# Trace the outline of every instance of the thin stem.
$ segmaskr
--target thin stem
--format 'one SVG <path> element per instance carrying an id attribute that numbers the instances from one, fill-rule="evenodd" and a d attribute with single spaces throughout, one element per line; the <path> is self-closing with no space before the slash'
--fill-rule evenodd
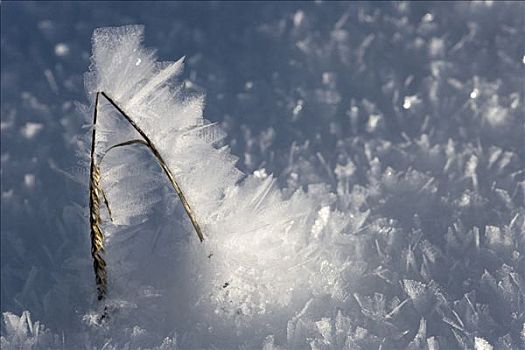
<path id="1" fill-rule="evenodd" d="M 101 191 L 104 201 L 106 208 L 107 209 L 110 220 L 113 222 L 112 214 L 107 197 L 104 190 L 102 188 Z"/>
<path id="2" fill-rule="evenodd" d="M 131 118 L 125 111 L 121 108 L 104 92 L 99 93 L 118 110 L 144 139 L 148 147 L 157 159 L 161 167 L 167 176 L 176 192 L 193 226 L 200 241 L 202 242 L 204 238 L 202 231 L 195 215 L 185 196 L 163 158 L 150 139 L 146 134 Z"/>
<path id="3" fill-rule="evenodd" d="M 98 112 L 99 93 L 97 93 L 95 99 L 95 104 L 93 118 L 92 143 L 91 152 L 90 181 L 90 214 L 91 248 L 91 253 L 93 260 L 93 265 L 95 273 L 98 296 L 98 300 L 102 300 L 104 298 L 107 291 L 107 284 L 106 263 L 102 255 L 104 251 L 104 236 L 100 226 L 100 172 L 96 162 L 95 146 L 96 144 L 96 127 Z"/>
<path id="4" fill-rule="evenodd" d="M 116 148 L 134 144 L 142 144 L 148 146 L 147 142 L 143 140 L 137 139 L 133 139 L 135 140 L 131 140 L 116 144 L 110 147 L 104 152 L 100 158 L 99 165 L 101 164 L 103 159 L 109 151 Z"/>
<path id="5" fill-rule="evenodd" d="M 147 146 L 147 144 L 144 140 L 136 139 L 137 140 L 132 140 L 124 142 L 114 145 L 109 148 L 101 155 L 98 164 L 99 169 L 101 165 L 104 158 L 110 150 L 120 147 L 138 143 L 138 144 L 142 144 Z M 101 188 L 100 190 L 102 194 L 106 208 L 108 212 L 110 220 L 113 222 L 113 219 L 111 209 L 106 195 L 104 190 Z"/>

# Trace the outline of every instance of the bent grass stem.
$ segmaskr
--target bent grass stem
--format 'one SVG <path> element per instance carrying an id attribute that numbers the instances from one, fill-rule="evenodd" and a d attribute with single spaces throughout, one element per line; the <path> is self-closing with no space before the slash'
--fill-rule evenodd
<path id="1" fill-rule="evenodd" d="M 178 183 L 160 153 L 147 135 L 133 120 L 125 111 L 121 108 L 104 92 L 97 92 L 95 98 L 95 105 L 93 119 L 90 177 L 90 218 L 91 240 L 91 252 L 96 280 L 98 297 L 98 300 L 102 300 L 106 296 L 108 287 L 107 282 L 106 262 L 103 257 L 104 249 L 104 235 L 101 227 L 100 204 L 102 197 L 106 206 L 111 220 L 112 220 L 111 212 L 107 198 L 101 187 L 100 182 L 101 177 L 100 170 L 100 166 L 105 155 L 111 150 L 120 147 L 136 144 L 143 144 L 152 152 L 171 184 L 178 196 L 191 222 L 201 243 L 204 239 L 202 231 L 196 217 Z M 143 140 L 137 139 L 124 142 L 114 145 L 105 150 L 97 163 L 95 151 L 96 137 L 96 126 L 98 114 L 98 107 L 100 96 L 104 97 L 111 105 L 116 108 L 119 112 L 141 136 Z"/>

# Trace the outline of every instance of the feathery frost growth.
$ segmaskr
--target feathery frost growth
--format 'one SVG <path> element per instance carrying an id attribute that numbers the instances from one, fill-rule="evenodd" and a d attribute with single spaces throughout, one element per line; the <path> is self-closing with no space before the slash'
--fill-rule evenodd
<path id="1" fill-rule="evenodd" d="M 143 36 L 142 26 L 96 29 L 93 38 L 93 65 L 86 77 L 86 87 L 93 101 L 98 91 L 109 98 L 99 96 L 95 151 L 101 170 L 101 187 L 105 193 L 113 221 L 103 229 L 107 231 L 105 257 L 107 262 L 109 318 L 116 318 L 122 303 L 129 305 L 150 292 L 147 285 L 137 277 L 129 263 L 140 269 L 151 264 L 150 253 L 129 253 L 142 249 L 150 249 L 144 242 L 155 240 L 154 230 L 162 230 L 165 235 L 175 235 L 181 228 L 162 218 L 145 226 L 152 207 L 163 198 L 158 194 L 170 184 L 156 168 L 151 156 L 137 145 L 106 150 L 117 144 L 142 138 L 110 101 L 114 102 L 151 140 L 175 177 L 192 208 L 205 236 L 202 244 L 192 235 L 193 227 L 187 223 L 184 227 L 185 236 L 182 243 L 170 253 L 177 256 L 177 264 L 148 266 L 148 273 L 162 278 L 169 273 L 176 284 L 171 291 L 155 291 L 166 299 L 165 310 L 170 313 L 192 312 L 191 319 L 170 320 L 175 326 L 192 328 L 204 323 L 208 329 L 201 336 L 219 339 L 234 333 L 248 341 L 255 336 L 249 332 L 272 334 L 273 322 L 285 323 L 312 298 L 326 297 L 342 302 L 354 268 L 349 260 L 352 237 L 342 233 L 346 229 L 359 230 L 367 214 L 357 212 L 352 217 L 332 210 L 334 199 L 323 186 L 314 186 L 306 192 L 299 190 L 285 196 L 277 187 L 271 175 L 243 175 L 235 166 L 236 158 L 231 155 L 228 148 L 217 146 L 224 134 L 202 117 L 203 100 L 201 96 L 185 96 L 174 80 L 182 68 L 182 59 L 173 63 L 156 63 L 154 54 L 140 46 Z M 138 314 L 148 311 L 137 308 Z M 167 194 L 173 202 L 176 196 Z"/>

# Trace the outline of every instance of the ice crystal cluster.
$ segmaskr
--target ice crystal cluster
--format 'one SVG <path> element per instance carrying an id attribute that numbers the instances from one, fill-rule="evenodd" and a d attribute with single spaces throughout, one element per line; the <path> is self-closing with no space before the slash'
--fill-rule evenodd
<path id="1" fill-rule="evenodd" d="M 132 25 L 94 30 L 90 68 L 83 78 L 89 103 L 80 107 L 83 126 L 63 118 L 59 122 L 64 148 L 75 156 L 80 170 L 89 166 L 91 128 L 97 132 L 95 155 L 101 162 L 102 183 L 112 215 L 102 206 L 108 275 L 108 295 L 98 302 L 89 252 L 88 197 L 89 173 L 64 170 L 49 150 L 40 147 L 38 160 L 11 159 L 22 139 L 29 141 L 48 131 L 56 113 L 71 114 L 70 103 L 53 110 L 25 91 L 23 108 L 43 116 L 42 123 L 18 121 L 16 106 L 2 103 L 2 135 L 10 148 L 2 150 L 2 348 L 9 349 L 409 349 L 525 349 L 525 115 L 523 82 L 525 75 L 523 4 L 483 2 L 423 5 L 401 2 L 388 4 L 281 4 L 284 15 L 270 16 L 271 6 L 260 12 L 265 21 L 254 23 L 245 35 L 278 50 L 274 65 L 260 66 L 267 79 L 247 81 L 235 98 L 224 97 L 221 66 L 216 61 L 206 79 L 194 72 L 184 81 L 183 65 L 194 67 L 204 58 L 185 57 L 172 62 L 159 62 L 157 52 L 144 48 L 144 27 Z M 140 143 L 106 151 L 113 145 L 141 137 L 107 99 L 99 98 L 97 126 L 92 125 L 95 93 L 104 91 L 152 140 L 184 192 L 205 234 L 201 243 L 180 202 L 152 154 Z M 243 118 L 226 116 L 216 124 L 203 118 L 204 96 L 199 86 L 217 92 L 205 100 Z M 59 83 L 50 69 L 44 75 L 52 91 L 81 89 L 76 81 Z M 43 195 L 47 177 L 64 179 L 52 194 Z M 26 217 L 41 218 L 41 231 L 25 229 Z M 61 203 L 59 216 L 48 208 L 53 200 Z M 202 32 L 191 38 L 211 46 Z M 40 203 L 26 199 L 40 190 Z M 254 124 L 258 119 L 270 121 L 262 129 Z M 54 48 L 60 58 L 72 53 Z M 13 179 L 19 174 L 23 185 L 21 190 Z M 42 156 L 49 171 L 39 169 Z"/>

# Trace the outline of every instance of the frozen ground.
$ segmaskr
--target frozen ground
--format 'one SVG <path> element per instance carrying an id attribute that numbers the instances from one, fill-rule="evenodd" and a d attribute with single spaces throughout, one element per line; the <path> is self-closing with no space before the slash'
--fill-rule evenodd
<path id="1" fill-rule="evenodd" d="M 90 348 L 239 349 L 525 349 L 525 121 L 524 92 L 525 66 L 525 6 L 519 2 L 393 3 L 75 3 L 1 3 L 2 92 L 1 121 L 1 271 L 2 349 Z M 109 319 L 101 324 L 90 255 L 85 136 L 90 132 L 89 118 L 78 104 L 90 106 L 82 76 L 90 64 L 92 34 L 96 27 L 145 24 L 145 46 L 156 49 L 159 60 L 175 60 L 186 55 L 184 73 L 185 96 L 205 95 L 204 117 L 221 125 L 240 171 L 252 175 L 242 187 L 227 176 L 229 157 L 218 163 L 212 150 L 174 154 L 174 161 L 186 160 L 178 171 L 189 185 L 202 210 L 220 214 L 207 216 L 207 244 L 199 244 L 180 205 L 151 162 L 133 162 L 147 156 L 137 151 L 121 154 L 121 164 L 133 164 L 130 174 L 141 174 L 142 186 L 112 187 L 123 226 L 107 226 L 110 281 Z M 191 173 L 201 166 L 208 173 Z M 213 181 L 221 191 L 211 193 Z M 192 109 L 198 119 L 198 100 Z M 271 188 L 270 172 L 277 179 Z"/>

